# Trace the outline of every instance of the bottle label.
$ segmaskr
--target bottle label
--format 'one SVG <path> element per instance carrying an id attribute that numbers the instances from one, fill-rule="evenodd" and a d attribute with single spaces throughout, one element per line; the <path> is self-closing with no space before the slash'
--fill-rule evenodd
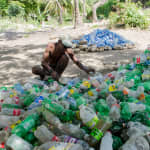
<path id="1" fill-rule="evenodd" d="M 48 150 L 68 150 L 74 145 L 71 143 L 67 143 L 69 144 L 62 145 L 58 143 L 58 145 L 50 147 Z"/>
<path id="2" fill-rule="evenodd" d="M 137 60 L 137 64 L 140 64 L 140 57 L 137 57 L 136 62 Z"/>
<path id="3" fill-rule="evenodd" d="M 86 125 L 90 128 L 94 128 L 98 122 L 99 120 L 97 116 L 96 115 L 93 119 L 86 123 Z"/>
<path id="4" fill-rule="evenodd" d="M 93 92 L 92 91 L 88 91 L 88 95 L 90 96 L 94 96 Z"/>
<path id="5" fill-rule="evenodd" d="M 85 81 L 82 83 L 85 87 L 90 88 L 91 86 L 91 85 L 88 81 Z"/>
<path id="6" fill-rule="evenodd" d="M 19 116 L 21 114 L 21 110 L 19 109 L 14 109 L 13 112 L 13 116 Z"/>
<path id="7" fill-rule="evenodd" d="M 94 137 L 98 142 L 103 136 L 103 132 L 100 130 L 96 128 L 93 130 L 92 129 L 91 136 Z"/>
<path id="8" fill-rule="evenodd" d="M 18 120 L 18 121 L 10 126 L 11 129 L 15 128 L 16 126 L 17 125 L 21 123 L 21 120 Z"/>
<path id="9" fill-rule="evenodd" d="M 69 136 L 65 136 L 64 141 L 66 143 L 72 143 L 76 144 L 78 140 Z"/>
<path id="10" fill-rule="evenodd" d="M 109 92 L 113 92 L 117 90 L 115 85 L 110 85 L 109 88 Z"/>
<path id="11" fill-rule="evenodd" d="M 150 74 L 143 74 L 142 77 L 142 79 L 150 79 Z"/>

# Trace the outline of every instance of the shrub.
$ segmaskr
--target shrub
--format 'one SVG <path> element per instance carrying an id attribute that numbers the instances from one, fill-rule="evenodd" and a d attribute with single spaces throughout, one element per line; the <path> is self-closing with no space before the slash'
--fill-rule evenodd
<path id="1" fill-rule="evenodd" d="M 0 16 L 3 16 L 7 14 L 7 1 L 5 0 L 0 0 Z"/>
<path id="2" fill-rule="evenodd" d="M 97 13 L 98 17 L 100 16 L 104 16 L 105 18 L 109 18 L 108 17 L 111 12 L 113 8 L 113 5 L 114 7 L 117 3 L 117 0 L 107 0 L 109 1 L 102 6 L 97 9 Z"/>
<path id="3" fill-rule="evenodd" d="M 139 28 L 144 29 L 148 27 L 149 25 L 149 21 L 147 16 L 143 13 L 142 9 L 138 4 L 129 2 L 127 3 L 118 3 L 117 6 L 117 10 L 116 12 L 112 12 L 109 17 L 110 21 L 110 27 L 118 25 L 121 25 L 133 27 L 141 27 Z"/>
<path id="4" fill-rule="evenodd" d="M 23 10 L 24 5 L 21 3 L 17 1 L 13 1 L 9 4 L 8 9 L 8 15 L 11 16 L 16 16 L 20 14 L 23 14 L 24 12 L 24 8 Z"/>

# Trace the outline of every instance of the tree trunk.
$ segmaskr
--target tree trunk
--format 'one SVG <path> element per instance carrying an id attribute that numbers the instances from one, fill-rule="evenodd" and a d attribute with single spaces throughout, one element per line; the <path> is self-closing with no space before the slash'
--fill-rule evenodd
<path id="1" fill-rule="evenodd" d="M 93 22 L 97 22 L 98 21 L 97 16 L 97 12 L 96 12 L 98 7 L 100 7 L 100 6 L 105 4 L 108 0 L 100 0 L 94 4 L 92 8 L 93 16 Z"/>
<path id="2" fill-rule="evenodd" d="M 86 14 L 87 16 L 86 11 L 86 0 L 83 0 L 83 18 L 86 19 Z"/>
<path id="3" fill-rule="evenodd" d="M 59 0 L 56 0 L 59 10 L 58 9 L 59 19 L 58 21 L 61 25 L 63 22 L 63 11 L 61 5 L 58 1 Z"/>
<path id="4" fill-rule="evenodd" d="M 79 0 L 74 0 L 74 5 L 75 9 L 74 7 L 75 17 L 75 21 L 74 28 L 78 28 L 76 27 L 79 26 L 84 22 L 82 22 L 82 18 L 80 14 L 79 5 Z"/>

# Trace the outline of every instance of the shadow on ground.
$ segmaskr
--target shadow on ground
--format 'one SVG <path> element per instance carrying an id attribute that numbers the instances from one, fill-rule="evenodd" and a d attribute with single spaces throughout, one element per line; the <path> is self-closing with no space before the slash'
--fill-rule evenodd
<path id="1" fill-rule="evenodd" d="M 40 64 L 42 56 L 42 54 L 46 45 L 39 45 L 29 44 L 31 45 L 22 46 L 18 45 L 14 47 L 3 46 L 0 50 L 0 57 L 1 55 L 0 64 L 1 75 L 0 78 L 1 85 L 10 85 L 15 84 L 16 81 L 23 83 L 29 78 L 33 76 L 31 72 L 31 70 L 32 66 Z M 114 69 L 113 67 L 118 63 L 128 63 L 131 58 L 137 54 L 141 52 L 140 51 L 134 50 L 126 50 L 122 51 L 107 51 L 99 53 L 83 53 L 77 54 L 77 58 L 84 64 L 88 66 L 95 68 L 97 72 L 98 71 L 104 73 L 108 72 Z M 86 77 L 87 75 L 82 71 L 70 60 L 69 64 L 63 76 L 73 77 L 77 76 Z"/>

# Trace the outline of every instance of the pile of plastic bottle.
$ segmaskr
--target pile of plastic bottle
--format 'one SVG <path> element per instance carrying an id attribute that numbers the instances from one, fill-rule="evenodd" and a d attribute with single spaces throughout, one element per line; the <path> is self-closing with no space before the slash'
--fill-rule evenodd
<path id="1" fill-rule="evenodd" d="M 109 73 L 103 76 L 99 73 L 89 77 L 88 79 L 73 78 L 68 81 L 63 81 L 63 84 L 57 82 L 50 79 L 46 82 L 35 79 L 28 80 L 24 85 L 16 84 L 12 87 L 0 87 L 0 150 L 79 150 L 150 150 L 150 94 L 150 49 L 148 49 L 142 54 L 134 58 L 132 63 L 127 65 L 119 65 L 118 70 Z"/>
<path id="2" fill-rule="evenodd" d="M 110 31 L 107 29 L 102 30 L 98 29 L 96 31 L 95 29 L 92 33 L 85 35 L 78 40 L 73 40 L 73 43 L 78 44 L 79 44 L 79 42 L 84 40 L 84 41 L 86 40 L 87 41 L 87 45 L 89 46 L 92 45 L 96 45 L 98 47 L 104 47 L 108 46 L 112 48 L 113 49 L 114 47 L 119 45 L 120 46 L 126 46 L 124 45 L 129 44 L 134 45 L 133 42 L 132 42 L 128 40 L 127 40 L 121 36 L 115 33 Z"/>

